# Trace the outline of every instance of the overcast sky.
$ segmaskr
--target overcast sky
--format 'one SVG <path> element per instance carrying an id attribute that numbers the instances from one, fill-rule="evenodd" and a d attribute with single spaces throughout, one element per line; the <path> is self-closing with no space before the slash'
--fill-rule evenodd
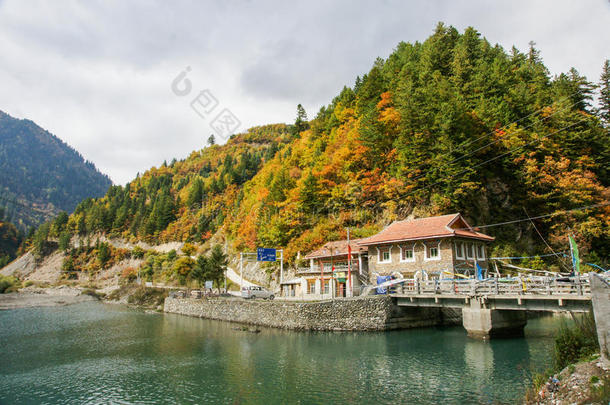
<path id="1" fill-rule="evenodd" d="M 202 148 L 212 131 L 211 120 L 228 109 L 241 123 L 241 130 L 259 124 L 294 121 L 296 105 L 302 102 L 311 118 L 346 85 L 352 85 L 356 76 L 367 72 L 377 56 L 386 58 L 400 41 L 424 41 L 440 20 L 461 30 L 472 25 L 492 43 L 527 51 L 529 41 L 534 41 L 552 75 L 575 67 L 590 80 L 598 82 L 603 61 L 610 57 L 610 4 L 609 0 L 547 1 L 328 1 L 289 2 L 280 1 L 63 1 L 0 0 L 0 109 L 18 118 L 28 118 L 63 139 L 120 185 L 129 181 L 139 172 Z M 172 91 L 172 81 L 189 66 L 190 93 L 186 85 L 181 79 Z M 190 105 L 195 100 L 199 115 Z"/>

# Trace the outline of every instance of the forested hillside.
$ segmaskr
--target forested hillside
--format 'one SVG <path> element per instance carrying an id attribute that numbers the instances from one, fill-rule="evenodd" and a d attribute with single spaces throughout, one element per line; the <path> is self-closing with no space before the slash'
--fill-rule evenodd
<path id="1" fill-rule="evenodd" d="M 0 185 L 0 207 L 4 207 L 6 219 L 23 229 L 32 225 L 36 226 L 54 216 L 61 210 L 71 212 L 79 202 L 88 197 L 102 197 L 112 183 L 108 177 L 100 173 L 91 162 L 85 161 L 79 153 L 55 136 L 41 128 L 31 121 L 16 119 L 0 111 Z"/>
<path id="2" fill-rule="evenodd" d="M 12 223 L 2 221 L 4 212 L 0 208 L 0 268 L 3 267 L 15 258 L 22 239 L 22 235 Z"/>
<path id="3" fill-rule="evenodd" d="M 289 261 L 330 239 L 345 237 L 345 227 L 351 227 L 353 237 L 368 236 L 396 219 L 460 212 L 475 226 L 552 214 L 556 215 L 483 229 L 497 238 L 493 254 L 508 255 L 549 253 L 546 242 L 556 251 L 566 251 L 568 234 L 575 235 L 586 260 L 608 265 L 610 239 L 609 183 L 610 135 L 592 101 L 594 84 L 574 70 L 552 78 L 533 45 L 527 52 L 492 45 L 471 27 L 461 33 L 440 23 L 431 37 L 421 43 L 400 43 L 388 58 L 376 60 L 371 70 L 347 87 L 309 122 L 301 107 L 294 125 L 272 125 L 254 128 L 233 138 L 224 146 L 215 145 L 193 153 L 187 159 L 151 169 L 124 187 L 112 186 L 104 198 L 84 200 L 62 224 L 40 228 L 39 237 L 101 233 L 152 242 L 172 241 L 206 242 L 215 232 L 223 232 L 237 250 L 251 250 L 258 246 L 283 247 Z"/>

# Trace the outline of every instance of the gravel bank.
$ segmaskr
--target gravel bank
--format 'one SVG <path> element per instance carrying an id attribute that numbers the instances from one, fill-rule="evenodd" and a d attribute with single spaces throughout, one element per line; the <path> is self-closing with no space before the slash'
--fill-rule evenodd
<path id="1" fill-rule="evenodd" d="M 7 310 L 20 308 L 39 307 L 43 307 L 67 305 L 90 301 L 98 300 L 95 297 L 85 294 L 79 288 L 63 287 L 57 288 L 49 288 L 45 289 L 37 288 L 27 288 L 15 293 L 0 294 L 0 310 Z"/>

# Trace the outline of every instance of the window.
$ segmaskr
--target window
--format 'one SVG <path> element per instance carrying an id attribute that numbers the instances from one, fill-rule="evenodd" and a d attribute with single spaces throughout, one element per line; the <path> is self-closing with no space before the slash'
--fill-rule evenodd
<path id="1" fill-rule="evenodd" d="M 468 243 L 467 246 L 467 255 L 468 259 L 474 259 L 475 255 L 474 250 L 474 244 L 472 243 Z"/>
<path id="2" fill-rule="evenodd" d="M 403 246 L 399 249 L 401 249 L 401 262 L 413 262 L 415 261 L 414 250 L 414 246 L 412 245 L 410 246 Z"/>
<path id="3" fill-rule="evenodd" d="M 440 242 L 436 244 L 427 244 L 425 247 L 426 256 L 425 254 L 425 260 L 440 260 L 440 252 L 439 250 Z"/>
<path id="4" fill-rule="evenodd" d="M 477 244 L 477 258 L 481 259 L 485 259 L 485 247 L 483 244 L 479 244 L 478 246 Z"/>
<path id="5" fill-rule="evenodd" d="M 455 250 L 456 258 L 459 259 L 464 259 L 464 246 L 463 242 L 456 242 L 455 245 Z"/>
<path id="6" fill-rule="evenodd" d="M 315 280 L 308 280 L 308 293 L 310 294 L 314 294 L 316 293 L 315 288 Z"/>
<path id="7" fill-rule="evenodd" d="M 378 249 L 379 254 L 379 258 L 378 259 L 379 263 L 390 263 L 391 261 L 391 248 L 380 248 L 382 249 Z"/>
<path id="8" fill-rule="evenodd" d="M 322 291 L 323 289 L 323 294 L 329 294 L 329 283 L 331 283 L 327 280 L 325 280 L 324 282 L 323 280 L 323 284 Z"/>

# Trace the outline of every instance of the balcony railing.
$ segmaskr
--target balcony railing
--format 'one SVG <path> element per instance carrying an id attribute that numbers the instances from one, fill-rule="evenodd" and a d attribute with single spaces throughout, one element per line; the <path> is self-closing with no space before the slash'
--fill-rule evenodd
<path id="1" fill-rule="evenodd" d="M 306 267 L 299 267 L 297 270 L 297 274 L 317 274 L 321 273 L 320 266 Z M 346 265 L 334 265 L 335 272 L 348 272 L 348 266 Z M 332 266 L 328 265 L 323 267 L 323 272 L 330 274 L 332 271 Z M 351 272 L 358 272 L 359 268 L 357 263 L 354 263 L 351 267 Z"/>

